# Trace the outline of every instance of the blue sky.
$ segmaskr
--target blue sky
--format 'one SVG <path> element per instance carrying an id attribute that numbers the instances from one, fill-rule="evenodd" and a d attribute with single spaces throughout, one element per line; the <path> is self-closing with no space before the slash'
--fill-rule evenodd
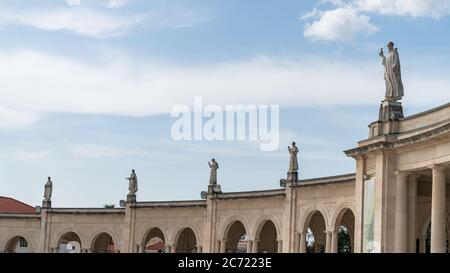
<path id="1" fill-rule="evenodd" d="M 0 6 L 0 171 L 0 195 L 11 196 L 33 205 L 40 205 L 47 176 L 52 176 L 54 183 L 53 206 L 99 206 L 126 198 L 129 171 L 135 167 L 139 182 L 138 200 L 173 200 L 198 199 L 209 180 L 208 160 L 215 156 L 220 165 L 219 182 L 225 192 L 277 188 L 288 167 L 287 145 L 294 139 L 299 145 L 300 178 L 308 178 L 354 172 L 354 161 L 341 151 L 355 146 L 357 141 L 368 137 L 367 125 L 377 118 L 379 103 L 384 97 L 383 69 L 377 51 L 392 39 L 400 52 L 405 93 L 403 104 L 407 115 L 446 103 L 450 97 L 450 30 L 450 1 L 400 0 L 304 1 L 206 1 L 60 0 L 56 1 L 1 1 Z M 194 96 L 201 96 L 207 104 L 280 104 L 280 149 L 272 152 L 262 152 L 252 142 L 174 141 L 170 135 L 170 128 L 175 119 L 170 116 L 171 107 L 179 103 L 192 105 Z"/>

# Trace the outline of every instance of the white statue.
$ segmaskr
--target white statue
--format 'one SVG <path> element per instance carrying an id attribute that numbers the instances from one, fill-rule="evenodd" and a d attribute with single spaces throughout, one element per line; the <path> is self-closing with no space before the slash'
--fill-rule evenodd
<path id="1" fill-rule="evenodd" d="M 129 180 L 129 191 L 128 195 L 135 195 L 135 194 L 138 190 L 138 186 L 137 177 L 134 169 L 133 168 L 131 174 L 129 178 L 125 178 Z"/>
<path id="2" fill-rule="evenodd" d="M 298 159 L 297 161 L 298 148 L 295 143 L 296 142 L 292 142 L 292 148 L 288 146 L 288 150 L 290 154 L 289 171 L 290 172 L 297 171 L 298 169 Z"/>
<path id="3" fill-rule="evenodd" d="M 46 184 L 45 183 L 44 197 L 44 201 L 50 201 L 51 199 L 53 186 L 52 184 L 51 177 L 48 177 L 48 180 Z"/>
<path id="4" fill-rule="evenodd" d="M 217 170 L 219 167 L 217 162 L 216 162 L 214 158 L 210 161 L 212 162 L 208 162 L 209 167 L 211 168 L 210 179 L 209 184 L 212 185 L 216 185 L 217 183 Z"/>
<path id="5" fill-rule="evenodd" d="M 394 101 L 401 100 L 404 95 L 403 84 L 402 85 L 400 64 L 399 55 L 396 48 L 394 48 L 394 43 L 390 41 L 387 45 L 389 52 L 386 58 L 384 55 L 382 47 L 379 54 L 379 56 L 383 59 L 382 63 L 385 67 L 385 71 L 384 76 L 386 84 L 386 88 L 385 99 L 388 101 Z"/>

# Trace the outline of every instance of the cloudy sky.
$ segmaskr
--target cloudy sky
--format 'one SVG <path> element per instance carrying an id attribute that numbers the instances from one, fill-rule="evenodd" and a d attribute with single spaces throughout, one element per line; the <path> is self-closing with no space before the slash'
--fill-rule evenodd
<path id="1" fill-rule="evenodd" d="M 446 103 L 450 97 L 450 0 L 390 0 L 268 1 L 122 0 L 34 0 L 23 1 L 3 0 L 0 4 L 0 178 L 0 195 L 15 197 L 34 206 L 40 204 L 47 176 L 52 176 L 54 184 L 53 206 L 102 206 L 125 198 L 130 170 L 135 167 L 139 182 L 138 200 L 174 200 L 199 199 L 201 191 L 206 189 L 209 177 L 208 159 L 215 157 L 220 164 L 219 181 L 224 191 L 235 191 L 277 188 L 288 167 L 287 145 L 294 139 L 300 148 L 299 162 L 301 179 L 354 172 L 354 162 L 341 151 L 355 146 L 357 141 L 368 137 L 367 125 L 377 118 L 378 106 L 384 95 L 383 68 L 377 53 L 390 39 L 395 42 L 400 55 L 406 96 L 402 102 L 407 115 Z M 249 141 L 173 141 L 169 131 L 175 119 L 170 116 L 171 107 L 180 103 L 191 105 L 195 96 L 201 96 L 206 104 L 280 104 L 280 148 L 272 152 L 261 152 L 258 145 Z"/>

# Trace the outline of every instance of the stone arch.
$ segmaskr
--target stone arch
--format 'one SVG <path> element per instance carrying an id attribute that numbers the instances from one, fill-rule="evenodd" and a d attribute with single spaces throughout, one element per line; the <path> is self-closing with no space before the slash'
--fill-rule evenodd
<path id="1" fill-rule="evenodd" d="M 144 251 L 142 252 L 158 252 L 165 251 L 165 246 L 167 243 L 167 237 L 163 229 L 157 226 L 152 226 L 145 232 L 143 237 L 141 243 L 144 247 Z M 154 240 L 154 243 L 150 240 L 157 238 L 160 240 Z M 150 250 L 151 246 L 155 246 L 155 249 L 151 249 Z"/>
<path id="2" fill-rule="evenodd" d="M 198 235 L 193 228 L 189 226 L 186 226 L 180 229 L 179 229 L 176 235 L 174 240 L 175 246 L 175 252 L 178 253 L 187 253 L 196 252 L 199 246 Z"/>
<path id="3" fill-rule="evenodd" d="M 64 236 L 64 234 L 72 232 L 76 233 L 81 241 L 81 244 L 83 248 L 88 248 L 89 244 L 90 241 L 88 240 L 86 235 L 82 230 L 74 228 L 63 228 L 57 233 L 52 233 L 57 235 L 51 238 L 50 248 L 54 248 L 59 246 L 60 239 Z"/>
<path id="4" fill-rule="evenodd" d="M 325 252 L 326 240 L 325 232 L 329 224 L 328 218 L 326 213 L 324 209 L 319 206 L 313 206 L 307 209 L 301 222 L 300 223 L 299 231 L 306 233 L 307 241 L 308 246 L 308 242 L 312 243 L 312 248 L 306 251 L 319 252 Z"/>
<path id="5" fill-rule="evenodd" d="M 355 210 L 352 204 L 348 203 L 341 203 L 335 210 L 332 219 L 331 223 L 331 227 L 334 229 L 338 228 L 339 226 L 340 221 L 341 221 L 343 216 L 347 210 L 350 210 L 353 215 L 355 215 Z"/>
<path id="6" fill-rule="evenodd" d="M 325 226 L 328 227 L 329 225 L 328 216 L 327 218 L 326 210 L 320 206 L 315 205 L 315 206 L 310 207 L 306 210 L 301 219 L 302 219 L 299 224 L 299 232 L 307 232 L 310 220 L 315 213 L 318 212 L 322 215 L 325 222 Z"/>
<path id="7" fill-rule="evenodd" d="M 199 228 L 194 224 L 187 224 L 184 223 L 180 224 L 173 229 L 171 233 L 172 233 L 171 240 L 169 241 L 168 239 L 168 243 L 175 244 L 176 244 L 177 241 L 181 233 L 184 229 L 189 228 L 193 231 L 197 240 L 197 244 L 200 245 L 201 245 L 201 234 Z"/>
<path id="8" fill-rule="evenodd" d="M 93 253 L 113 253 L 117 252 L 118 248 L 117 247 L 117 239 L 115 239 L 109 232 L 103 231 L 105 232 L 100 232 L 96 234 L 93 238 L 91 242 L 90 248 Z"/>
<path id="9" fill-rule="evenodd" d="M 10 238 L 8 239 L 7 239 L 2 247 L 2 251 L 9 253 L 14 253 L 16 250 L 17 244 L 21 243 L 20 241 L 21 239 L 25 240 L 26 244 L 26 249 L 20 250 L 20 245 L 19 247 L 19 251 L 23 251 L 24 253 L 28 253 L 33 252 L 34 248 L 33 247 L 33 242 L 29 236 L 25 234 L 14 234 L 16 235 L 11 235 L 6 238 Z"/>
<path id="10" fill-rule="evenodd" d="M 245 218 L 240 216 L 231 216 L 224 222 L 227 224 L 223 225 L 223 230 L 219 233 L 220 235 L 220 239 L 225 240 L 227 239 L 227 235 L 229 231 L 229 230 L 235 222 L 241 222 L 244 227 L 247 233 L 247 236 L 250 236 L 250 227 L 248 223 L 248 219 Z"/>
<path id="11" fill-rule="evenodd" d="M 252 251 L 247 248 L 248 246 L 246 241 L 242 242 L 242 240 L 246 240 L 248 236 L 248 228 L 246 228 L 243 222 L 239 220 L 234 220 L 229 222 L 226 227 L 223 236 L 223 240 L 225 240 L 225 252 L 237 253 L 238 252 L 244 252 L 248 253 Z M 241 246 L 243 242 L 244 246 Z M 245 239 L 242 237 L 245 236 Z"/>
<path id="12" fill-rule="evenodd" d="M 78 245 L 75 244 L 72 253 L 81 253 L 81 249 L 85 246 L 84 245 L 79 234 L 73 231 L 66 231 L 61 235 L 57 237 L 58 239 L 56 246 L 59 252 L 65 252 L 63 253 L 69 252 L 67 248 L 66 249 L 62 249 L 63 245 L 66 245 L 62 243 L 64 242 L 68 243 L 73 242 L 78 242 Z"/>
<path id="13" fill-rule="evenodd" d="M 348 252 L 353 252 L 354 246 L 354 240 L 355 218 L 355 214 L 352 208 L 351 204 L 344 203 L 337 207 L 333 216 L 332 224 L 331 229 L 337 232 L 337 251 Z"/>
<path id="14" fill-rule="evenodd" d="M 263 226 L 267 221 L 271 221 L 275 227 L 277 236 L 277 239 L 281 239 L 281 228 L 279 222 L 275 217 L 268 215 L 264 215 L 260 217 L 259 217 L 257 221 L 255 223 L 252 235 L 256 238 L 254 239 L 259 239 L 259 234 Z"/>
<path id="15" fill-rule="evenodd" d="M 118 236 L 118 235 L 111 227 L 107 226 L 102 226 L 104 227 L 100 227 L 93 229 L 89 230 L 89 232 L 86 238 L 84 245 L 86 248 L 90 248 L 92 251 L 92 247 L 93 243 L 97 237 L 99 235 L 102 233 L 106 233 L 110 235 L 112 238 L 115 245 L 117 251 L 121 250 L 120 249 L 120 240 L 121 236 Z M 80 231 L 79 235 L 84 233 Z"/>
<path id="16" fill-rule="evenodd" d="M 255 235 L 255 243 L 257 243 L 256 249 L 258 253 L 266 252 L 267 253 L 276 253 L 279 251 L 278 247 L 278 243 L 281 238 L 279 234 L 279 227 L 277 227 L 276 222 L 272 219 L 268 219 L 272 217 L 261 217 L 256 226 Z"/>

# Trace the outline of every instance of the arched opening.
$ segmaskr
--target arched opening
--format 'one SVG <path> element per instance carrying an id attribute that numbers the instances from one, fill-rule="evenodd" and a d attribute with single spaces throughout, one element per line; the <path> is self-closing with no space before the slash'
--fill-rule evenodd
<path id="1" fill-rule="evenodd" d="M 185 228 L 179 235 L 176 245 L 176 253 L 193 253 L 197 251 L 196 247 L 197 241 L 195 234 L 192 230 L 191 228 Z"/>
<path id="2" fill-rule="evenodd" d="M 307 252 L 312 253 L 324 253 L 326 244 L 325 227 L 326 227 L 325 220 L 323 216 L 319 211 L 315 211 L 312 215 L 309 221 L 307 228 L 306 240 L 307 246 Z"/>
<path id="3" fill-rule="evenodd" d="M 27 240 L 24 237 L 20 236 L 15 236 L 8 241 L 5 247 L 5 252 L 10 253 L 26 253 L 30 252 L 29 244 Z"/>
<path id="4" fill-rule="evenodd" d="M 431 253 L 431 222 L 430 222 L 427 228 L 425 243 L 425 253 Z M 446 247 L 447 251 L 446 252 L 448 253 L 449 246 L 448 233 L 448 228 L 446 228 Z"/>
<path id="5" fill-rule="evenodd" d="M 81 241 L 79 237 L 76 233 L 72 232 L 68 232 L 63 235 L 60 239 L 58 243 L 59 253 L 80 253 L 81 251 Z"/>
<path id="6" fill-rule="evenodd" d="M 96 236 L 92 245 L 92 252 L 95 253 L 115 253 L 116 251 L 115 244 L 112 238 L 109 234 L 104 232 Z"/>
<path id="7" fill-rule="evenodd" d="M 163 232 L 158 228 L 152 228 L 147 234 L 144 241 L 144 247 L 145 245 L 144 252 L 147 253 L 164 253 L 165 251 L 165 238 Z"/>
<path id="8" fill-rule="evenodd" d="M 258 245 L 258 253 L 277 253 L 278 249 L 277 235 L 277 231 L 275 226 L 272 221 L 268 220 L 266 221 L 265 221 L 260 231 L 258 236 L 259 240 Z"/>
<path id="9" fill-rule="evenodd" d="M 346 208 L 346 209 L 342 210 L 336 220 L 335 227 L 338 231 L 337 242 L 337 253 L 353 253 L 354 238 L 354 234 L 355 218 L 353 213 L 350 209 Z"/>
<path id="10" fill-rule="evenodd" d="M 225 252 L 230 253 L 244 253 L 251 252 L 247 250 L 247 234 L 244 225 L 239 221 L 235 221 L 231 226 L 228 231 L 226 237 L 226 247 Z"/>

